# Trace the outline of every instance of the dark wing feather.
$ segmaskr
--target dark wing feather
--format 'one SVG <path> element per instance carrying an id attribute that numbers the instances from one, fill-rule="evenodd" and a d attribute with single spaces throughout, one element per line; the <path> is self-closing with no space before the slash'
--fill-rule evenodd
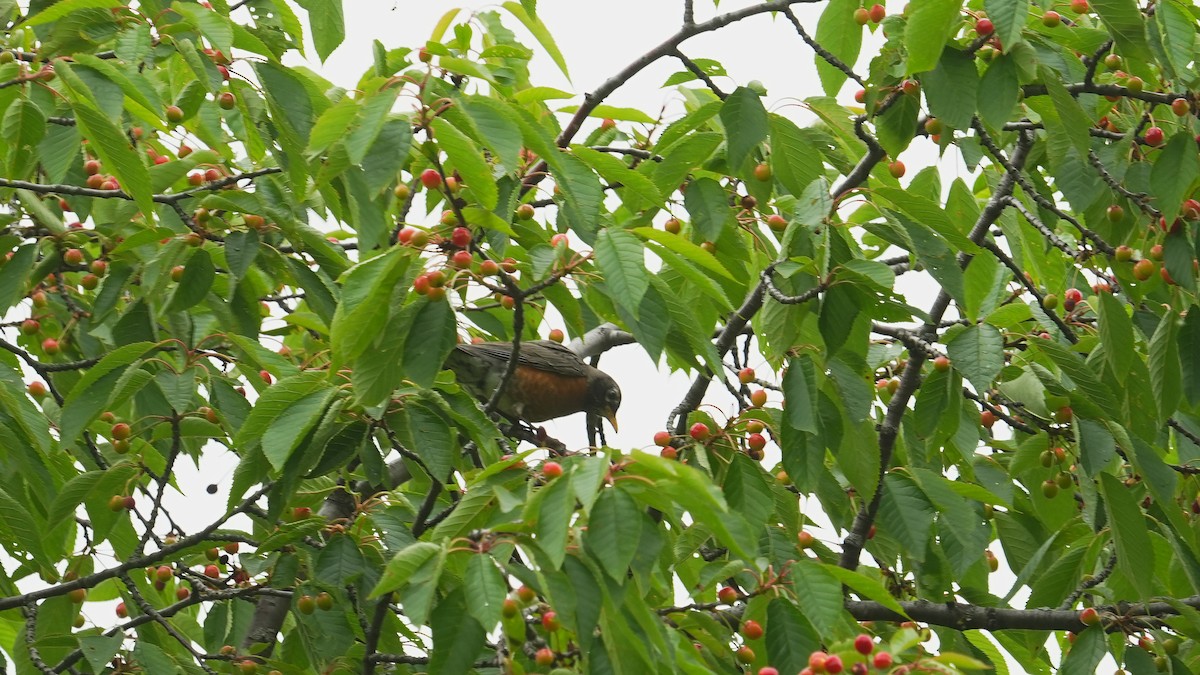
<path id="1" fill-rule="evenodd" d="M 576 354 L 561 344 L 546 340 L 521 342 L 518 364 L 561 375 L 573 377 L 585 377 L 589 374 L 587 364 Z M 496 341 L 473 344 L 458 345 L 456 349 L 468 354 L 479 354 L 489 359 L 506 362 L 511 355 L 512 343 Z"/>

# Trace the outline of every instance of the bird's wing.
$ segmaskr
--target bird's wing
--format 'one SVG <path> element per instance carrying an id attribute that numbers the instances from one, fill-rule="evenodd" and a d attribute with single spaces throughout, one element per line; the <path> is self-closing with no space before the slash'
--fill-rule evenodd
<path id="1" fill-rule="evenodd" d="M 585 377 L 589 374 L 587 364 L 577 355 L 565 346 L 549 340 L 522 341 L 518 363 L 522 365 L 569 377 Z M 483 342 L 485 343 L 457 345 L 457 349 L 469 354 L 473 352 L 505 363 L 511 354 L 512 344 L 508 342 Z"/>

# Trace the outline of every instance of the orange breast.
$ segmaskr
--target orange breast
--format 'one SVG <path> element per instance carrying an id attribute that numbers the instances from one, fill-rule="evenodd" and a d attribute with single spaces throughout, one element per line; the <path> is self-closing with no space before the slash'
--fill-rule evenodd
<path id="1" fill-rule="evenodd" d="M 517 369 L 506 393 L 519 410 L 513 410 L 517 415 L 529 422 L 539 422 L 576 413 L 583 410 L 587 389 L 587 378 L 565 376 L 529 367 L 522 366 Z"/>

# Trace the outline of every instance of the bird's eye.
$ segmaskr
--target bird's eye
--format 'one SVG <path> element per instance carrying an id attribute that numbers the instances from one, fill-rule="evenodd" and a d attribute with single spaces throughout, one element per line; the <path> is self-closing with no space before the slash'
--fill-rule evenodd
<path id="1" fill-rule="evenodd" d="M 607 402 L 612 406 L 615 407 L 620 404 L 621 398 L 621 394 L 618 390 L 610 389 L 607 394 L 606 397 Z"/>

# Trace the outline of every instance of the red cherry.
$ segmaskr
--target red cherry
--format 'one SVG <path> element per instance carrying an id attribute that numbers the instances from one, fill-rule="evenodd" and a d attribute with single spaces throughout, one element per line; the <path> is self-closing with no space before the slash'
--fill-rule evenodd
<path id="1" fill-rule="evenodd" d="M 272 383 L 272 377 L 270 373 L 265 370 L 261 370 L 259 373 L 260 378 L 268 385 Z"/>
<path id="2" fill-rule="evenodd" d="M 123 619 L 128 617 L 128 613 L 125 602 L 121 602 L 115 607 L 115 612 L 118 617 Z"/>
<path id="3" fill-rule="evenodd" d="M 779 232 L 784 231 L 787 226 L 787 221 L 783 216 L 776 214 L 772 214 L 767 217 L 766 222 L 768 226 L 772 231 Z"/>
<path id="4" fill-rule="evenodd" d="M 210 564 L 205 567 L 204 574 L 210 578 L 214 579 L 220 577 L 220 572 L 218 566 L 214 564 Z"/>
<path id="5" fill-rule="evenodd" d="M 935 370 L 942 372 L 949 370 L 950 366 L 950 359 L 945 356 L 938 355 L 933 361 L 933 366 Z"/>
<path id="6" fill-rule="evenodd" d="M 764 436 L 754 432 L 747 437 L 747 444 L 750 449 L 754 451 L 760 451 L 766 446 L 766 440 Z"/>
<path id="7" fill-rule="evenodd" d="M 554 651 L 547 647 L 544 647 L 537 650 L 535 657 L 535 661 L 539 667 L 548 667 L 553 664 L 555 657 Z"/>
<path id="8" fill-rule="evenodd" d="M 67 264 L 75 266 L 80 265 L 84 262 L 84 254 L 80 249 L 72 248 L 65 251 L 63 255 L 63 259 Z"/>
<path id="9" fill-rule="evenodd" d="M 891 667 L 893 663 L 893 657 L 889 652 L 881 651 L 875 654 L 873 658 L 873 663 L 874 667 L 881 670 L 885 670 Z"/>
<path id="10" fill-rule="evenodd" d="M 423 171 L 420 175 L 420 182 L 428 189 L 437 189 L 441 187 L 442 183 L 442 178 L 440 174 L 436 169 L 431 168 Z"/>
<path id="11" fill-rule="evenodd" d="M 470 230 L 464 227 L 456 227 L 453 231 L 450 239 L 453 246 L 457 248 L 464 249 L 470 245 L 472 239 L 472 235 Z"/>
<path id="12" fill-rule="evenodd" d="M 766 390 L 760 389 L 751 393 L 750 400 L 752 406 L 758 408 L 766 404 L 768 396 Z"/>
<path id="13" fill-rule="evenodd" d="M 867 24 L 870 20 L 870 12 L 865 8 L 860 7 L 854 11 L 853 16 L 856 24 L 862 26 Z"/>
<path id="14" fill-rule="evenodd" d="M 1081 291 L 1075 288 L 1067 288 L 1063 295 L 1065 301 L 1077 303 L 1082 301 L 1083 297 Z"/>
<path id="15" fill-rule="evenodd" d="M 984 427 L 990 429 L 992 428 L 997 420 L 997 418 L 995 414 L 989 410 L 983 410 L 980 415 L 980 424 Z"/>
<path id="16" fill-rule="evenodd" d="M 1100 621 L 1099 615 L 1096 609 L 1091 607 L 1081 610 L 1079 618 L 1082 623 L 1089 626 L 1097 625 Z"/>
<path id="17" fill-rule="evenodd" d="M 564 332 L 560 329 L 555 328 L 549 331 L 548 337 L 551 341 L 556 342 L 561 344 L 565 340 L 565 336 Z M 491 261 L 484 261 L 487 262 L 493 262 Z M 492 264 L 495 265 L 494 261 Z"/>
<path id="18" fill-rule="evenodd" d="M 653 437 L 653 441 L 656 446 L 663 447 L 669 446 L 673 436 L 668 431 L 657 431 Z"/>
<path id="19" fill-rule="evenodd" d="M 798 534 L 798 543 L 801 549 L 807 549 L 812 547 L 815 543 L 815 536 L 806 531 L 800 531 Z"/>
<path id="20" fill-rule="evenodd" d="M 824 664 L 825 672 L 835 675 L 842 672 L 844 668 L 843 663 L 840 657 L 836 655 L 830 655 L 826 660 Z"/>
<path id="21" fill-rule="evenodd" d="M 710 431 L 707 425 L 703 423 L 698 422 L 690 426 L 689 433 L 692 438 L 698 441 L 703 441 L 710 437 Z"/>
<path id="22" fill-rule="evenodd" d="M 746 620 L 741 624 L 740 631 L 745 638 L 751 640 L 756 640 L 762 638 L 764 631 L 763 627 L 757 622 L 753 620 Z"/>
<path id="23" fill-rule="evenodd" d="M 755 373 L 754 369 L 747 367 L 739 371 L 738 376 L 739 383 L 748 384 L 755 381 Z"/>
<path id="24" fill-rule="evenodd" d="M 725 586 L 720 589 L 719 590 L 717 595 L 719 602 L 729 605 L 733 604 L 737 601 L 739 594 L 735 588 L 729 586 Z"/>
<path id="25" fill-rule="evenodd" d="M 875 646 L 871 636 L 864 634 L 859 634 L 854 641 L 854 647 L 860 654 L 867 655 L 873 651 Z"/>
<path id="26" fill-rule="evenodd" d="M 455 267 L 461 269 L 466 269 L 470 268 L 473 258 L 472 254 L 468 251 L 464 250 L 458 250 L 451 257 L 451 264 Z"/>
<path id="27" fill-rule="evenodd" d="M 994 31 L 995 28 L 993 22 L 989 19 L 983 18 L 978 20 L 975 26 L 976 32 L 981 36 L 991 35 Z"/>
<path id="28" fill-rule="evenodd" d="M 542 614 L 541 621 L 543 628 L 548 631 L 553 632 L 557 631 L 561 626 L 561 624 L 557 617 L 556 611 L 547 611 Z"/>
<path id="29" fill-rule="evenodd" d="M 1042 17 L 1042 22 L 1044 26 L 1051 28 L 1061 25 L 1061 15 L 1055 11 L 1049 10 L 1044 13 Z"/>
<path id="30" fill-rule="evenodd" d="M 874 4 L 869 10 L 870 18 L 873 23 L 881 23 L 886 17 L 886 10 L 882 4 Z"/>
<path id="31" fill-rule="evenodd" d="M 546 479 L 551 480 L 562 476 L 563 472 L 563 468 L 558 462 L 549 461 L 542 464 L 542 474 Z"/>
<path id="32" fill-rule="evenodd" d="M 1144 139 L 1146 144 L 1151 146 L 1156 147 L 1162 144 L 1164 139 L 1164 133 L 1162 129 L 1156 126 L 1148 128 L 1145 132 Z"/>
<path id="33" fill-rule="evenodd" d="M 1148 259 L 1142 259 L 1133 265 L 1133 277 L 1139 281 L 1146 281 L 1153 275 L 1155 268 L 1154 262 Z"/>
<path id="34" fill-rule="evenodd" d="M 222 92 L 218 97 L 218 103 L 221 108 L 227 110 L 233 109 L 236 105 L 236 96 L 231 92 Z"/>
<path id="35" fill-rule="evenodd" d="M 897 160 L 897 161 L 890 163 L 887 168 L 890 175 L 897 179 L 903 177 L 906 172 L 906 168 L 903 162 Z"/>

